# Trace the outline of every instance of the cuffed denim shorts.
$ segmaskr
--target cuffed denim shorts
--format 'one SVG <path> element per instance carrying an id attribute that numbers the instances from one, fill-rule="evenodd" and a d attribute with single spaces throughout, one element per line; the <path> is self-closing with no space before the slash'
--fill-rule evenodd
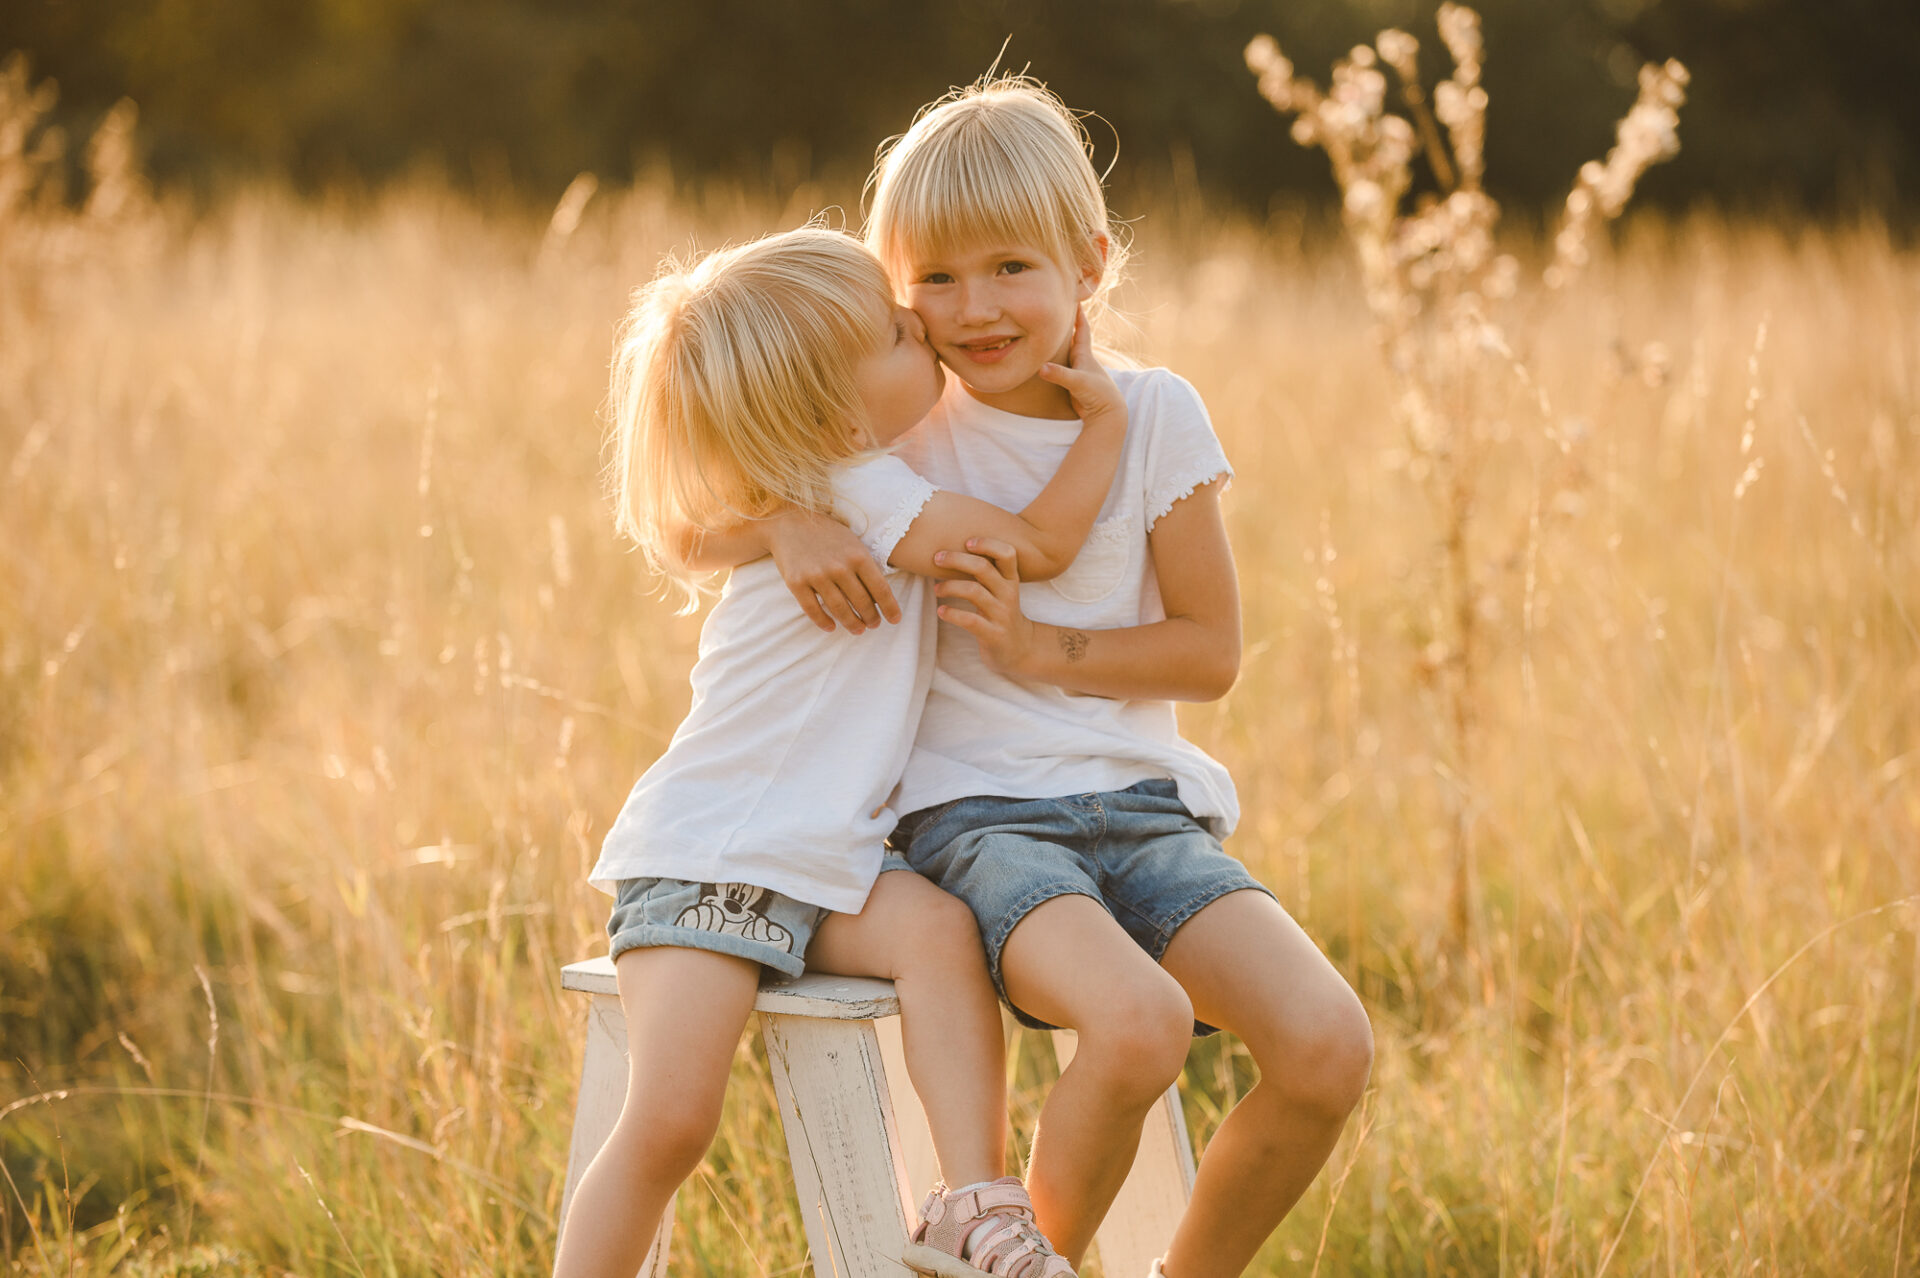
<path id="1" fill-rule="evenodd" d="M 1250 889 L 1273 895 L 1194 818 L 1180 801 L 1174 781 L 1155 778 L 1118 791 L 1039 799 L 976 796 L 913 812 L 901 821 L 889 842 L 915 869 L 970 906 L 980 927 L 995 988 L 1022 1025 L 1053 1029 L 1007 1001 L 1000 960 L 1009 935 L 1034 907 L 1059 896 L 1078 894 L 1097 900 L 1157 963 L 1180 927 L 1207 905 L 1229 893 Z M 1215 1028 L 1196 1021 L 1195 1034 L 1213 1034 Z"/>
<path id="2" fill-rule="evenodd" d="M 644 877 L 621 880 L 607 926 L 613 959 L 630 949 L 649 946 L 695 948 L 752 960 L 789 979 L 802 975 L 807 946 L 823 920 L 834 911 L 793 899 L 770 889 L 741 883 L 700 883 L 668 878 Z M 884 857 L 879 872 L 912 870 L 906 861 L 891 853 Z"/>

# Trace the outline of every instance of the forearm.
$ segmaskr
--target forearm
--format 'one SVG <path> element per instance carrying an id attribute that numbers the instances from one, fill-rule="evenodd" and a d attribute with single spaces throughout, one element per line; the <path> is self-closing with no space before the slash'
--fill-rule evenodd
<path id="1" fill-rule="evenodd" d="M 1166 620 L 1111 630 L 1086 630 L 1034 622 L 1024 615 L 1010 547 L 998 543 L 980 546 L 979 552 L 948 557 L 953 567 L 966 571 L 970 580 L 942 581 L 935 587 L 940 619 L 972 634 L 988 667 L 1016 678 L 1053 684 L 1069 691 L 1118 699 L 1211 700 L 1224 696 L 1236 681 L 1241 653 L 1241 626 L 1237 582 L 1217 500 L 1223 479 L 1204 484 L 1161 516 L 1147 537 Z"/>
<path id="2" fill-rule="evenodd" d="M 681 528 L 674 539 L 676 553 L 685 567 L 698 572 L 715 572 L 731 569 L 770 554 L 769 520 L 746 521 L 720 529 L 703 529 L 688 525 Z"/>
<path id="3" fill-rule="evenodd" d="M 1019 560 L 1022 580 L 1045 580 L 1059 575 L 1073 562 L 1087 538 L 1110 489 L 1125 439 L 1124 413 L 1118 421 L 1088 422 L 1046 486 L 1018 515 L 1027 527 L 1031 548 Z"/>
<path id="4" fill-rule="evenodd" d="M 1173 617 L 1163 621 L 1114 630 L 1084 630 L 1033 622 L 1033 636 L 1025 659 L 1014 673 L 1024 679 L 1053 684 L 1069 691 L 1119 699 L 1210 701 L 1225 696 L 1237 679 L 1241 643 L 1236 626 L 1211 625 L 1193 617 Z"/>

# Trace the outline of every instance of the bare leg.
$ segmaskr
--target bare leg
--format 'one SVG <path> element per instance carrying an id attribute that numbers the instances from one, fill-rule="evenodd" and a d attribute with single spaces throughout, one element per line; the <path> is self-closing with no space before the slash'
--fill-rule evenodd
<path id="1" fill-rule="evenodd" d="M 1165 1259 L 1167 1278 L 1223 1278 L 1240 1274 L 1321 1169 L 1364 1091 L 1371 1063 L 1372 1039 L 1365 1011 L 1343 979 L 1283 908 L 1263 893 L 1247 890 L 1230 894 L 1208 905 L 1179 930 L 1163 958 L 1163 966 L 1185 989 L 1200 1020 L 1231 1030 L 1246 1042 L 1262 1078 L 1225 1119 L 1203 1153 L 1193 1196 Z"/>
<path id="2" fill-rule="evenodd" d="M 647 947 L 625 951 L 616 962 L 622 1006 L 628 1029 L 630 1073 L 627 1094 L 615 1128 L 580 1180 L 564 1225 L 555 1278 L 634 1278 L 671 1194 L 700 1163 L 717 1129 L 732 1059 L 756 994 L 761 968 L 752 961 L 691 948 Z"/>
<path id="3" fill-rule="evenodd" d="M 1131 1166 L 1147 1112 L 1180 1074 L 1191 1039 L 1193 1010 L 1178 984 L 1140 949 L 1099 903 L 1085 896 L 1069 895 L 1044 902 L 1016 926 L 1001 957 L 1003 974 L 1011 1001 L 1033 1017 L 1077 1031 L 1076 1055 L 1049 1094 L 1039 1118 L 1027 1181 L 1039 1224 L 1058 1251 L 1078 1267 Z"/>
<path id="4" fill-rule="evenodd" d="M 953 1187 L 993 1179 L 1004 1172 L 1006 1122 L 1003 1042 L 998 1005 L 974 917 L 964 904 L 916 874 L 895 871 L 880 874 L 861 914 L 830 914 L 811 941 L 807 955 L 809 970 L 893 979 L 901 1006 L 904 1049 L 909 1075 L 924 1107 L 943 1179 Z"/>

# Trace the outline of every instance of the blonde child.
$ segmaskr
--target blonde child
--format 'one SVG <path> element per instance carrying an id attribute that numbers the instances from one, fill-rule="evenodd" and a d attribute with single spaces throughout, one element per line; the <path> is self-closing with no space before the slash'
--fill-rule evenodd
<path id="1" fill-rule="evenodd" d="M 686 579 L 738 537 L 737 523 L 781 506 L 834 514 L 856 533 L 901 604 L 902 623 L 875 640 L 821 632 L 794 611 L 772 567 L 752 563 L 733 572 L 703 627 L 690 710 L 663 756 L 640 778 L 608 836 L 591 880 L 616 897 L 608 927 L 629 1034 L 630 1080 L 615 1131 L 580 1181 L 560 1247 L 558 1275 L 633 1275 L 672 1192 L 702 1158 L 716 1129 L 731 1060 L 764 971 L 791 977 L 806 969 L 893 979 L 901 1003 L 908 1070 L 925 1107 L 944 1181 L 931 1192 L 905 1259 L 918 1270 L 961 1278 L 1070 1278 L 1071 1270 L 1041 1236 L 1018 1178 L 1002 1178 L 1005 1118 L 998 1009 L 968 909 L 882 850 L 895 813 L 886 805 L 906 757 L 931 672 L 933 628 L 923 576 L 938 574 L 945 551 L 978 536 L 1019 546 L 1023 572 L 1056 575 L 1074 558 L 1110 483 L 1126 431 L 1125 408 L 1085 341 L 1045 372 L 1079 404 L 1085 425 L 1050 479 L 1019 515 L 934 487 L 885 450 L 938 400 L 944 377 L 914 313 L 898 306 L 878 261 L 846 234 L 811 228 L 759 240 L 668 272 L 638 294 L 614 361 L 612 478 L 619 524 L 658 566 Z"/>
<path id="2" fill-rule="evenodd" d="M 1344 981 L 1265 887 L 1221 847 L 1239 812 L 1227 772 L 1177 733 L 1172 701 L 1218 699 L 1234 684 L 1241 652 L 1237 584 L 1218 499 L 1232 473 L 1194 389 L 1166 369 L 1114 372 L 1130 418 L 1120 473 L 1080 557 L 1051 583 L 1025 583 L 1024 552 L 1009 542 L 985 542 L 950 561 L 971 579 L 941 583 L 936 671 L 897 800 L 905 815 L 891 842 L 917 870 L 968 903 L 979 921 L 994 982 L 1023 1024 L 1074 1028 L 1079 1048 L 1042 1107 L 1027 1179 L 1041 1229 L 1077 1265 L 1126 1176 L 1147 1110 L 1180 1073 L 1192 1034 L 1227 1028 L 1244 1041 L 1262 1076 L 1216 1131 L 1200 1163 L 1191 1202 L 1156 1273 L 1185 1278 L 1240 1274 L 1323 1165 L 1366 1084 L 1373 1043 L 1364 1010 Z M 1080 307 L 1097 307 L 1123 258 L 1078 120 L 1038 83 L 1012 78 L 985 81 L 933 104 L 879 159 L 866 235 L 955 380 L 900 455 L 935 482 L 1007 506 L 1035 492 L 1074 437 L 1075 405 L 1042 370 L 1065 350 Z M 797 518 L 785 560 L 829 579 L 841 558 L 836 539 Z M 873 613 L 870 595 L 847 608 Z"/>

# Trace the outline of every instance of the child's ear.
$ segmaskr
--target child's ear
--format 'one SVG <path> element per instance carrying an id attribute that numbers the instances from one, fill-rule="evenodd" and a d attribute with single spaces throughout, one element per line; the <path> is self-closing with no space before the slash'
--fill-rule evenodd
<path id="1" fill-rule="evenodd" d="M 1103 232 L 1093 236 L 1092 243 L 1097 252 L 1098 262 L 1083 265 L 1079 275 L 1077 293 L 1079 301 L 1087 301 L 1097 292 L 1103 279 L 1111 243 L 1109 235 Z"/>

